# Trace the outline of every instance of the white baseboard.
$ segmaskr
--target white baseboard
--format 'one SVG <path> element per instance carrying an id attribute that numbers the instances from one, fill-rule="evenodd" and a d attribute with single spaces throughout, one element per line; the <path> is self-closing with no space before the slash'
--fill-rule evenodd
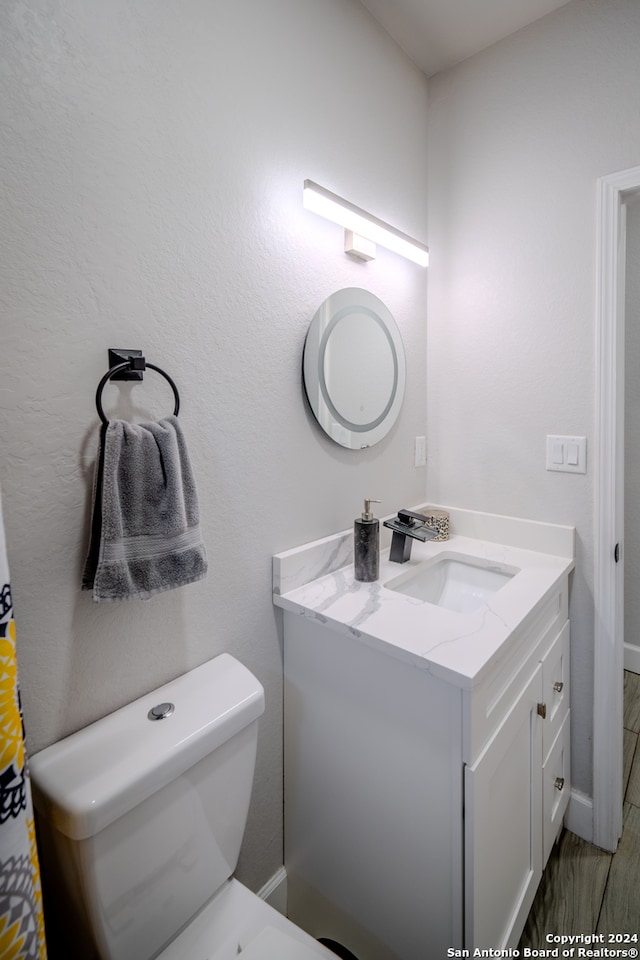
<path id="1" fill-rule="evenodd" d="M 285 916 L 287 915 L 287 875 L 285 867 L 282 865 L 264 886 L 259 890 L 257 895 L 269 905 Z"/>
<path id="2" fill-rule="evenodd" d="M 565 817 L 565 824 L 566 828 L 587 842 L 593 843 L 593 803 L 591 797 L 577 790 L 572 789 L 569 803 Z"/>
<path id="3" fill-rule="evenodd" d="M 624 645 L 624 669 L 640 674 L 640 647 L 626 643 Z"/>

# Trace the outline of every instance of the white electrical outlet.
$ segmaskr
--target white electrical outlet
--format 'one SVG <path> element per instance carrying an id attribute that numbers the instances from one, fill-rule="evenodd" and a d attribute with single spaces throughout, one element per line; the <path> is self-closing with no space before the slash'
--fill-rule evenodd
<path id="1" fill-rule="evenodd" d="M 565 436 L 547 435 L 546 440 L 546 470 L 553 471 L 586 474 L 586 436 Z"/>
<path id="2" fill-rule="evenodd" d="M 414 467 L 421 467 L 426 465 L 426 439 L 423 435 L 415 438 L 414 453 Z"/>

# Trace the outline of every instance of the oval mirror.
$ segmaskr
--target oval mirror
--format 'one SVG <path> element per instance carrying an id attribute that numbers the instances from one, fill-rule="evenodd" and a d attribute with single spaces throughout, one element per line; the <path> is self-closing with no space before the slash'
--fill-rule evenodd
<path id="1" fill-rule="evenodd" d="M 406 366 L 402 338 L 391 313 L 382 301 L 370 292 L 360 288 L 345 288 L 329 296 L 320 307 L 311 322 L 305 342 L 303 360 L 303 377 L 306 394 L 313 412 L 320 426 L 336 442 L 351 449 L 361 449 L 377 443 L 389 432 L 400 411 L 405 390 Z"/>

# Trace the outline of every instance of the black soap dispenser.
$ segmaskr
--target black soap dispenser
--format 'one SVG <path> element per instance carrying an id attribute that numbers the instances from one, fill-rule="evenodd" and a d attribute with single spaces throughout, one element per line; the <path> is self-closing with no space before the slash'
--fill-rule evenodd
<path id="1" fill-rule="evenodd" d="M 365 499 L 364 504 L 364 511 L 361 516 L 354 521 L 354 574 L 356 581 L 371 582 L 378 580 L 379 572 L 380 541 L 379 536 L 379 521 L 372 516 L 371 503 L 378 503 L 382 501 Z"/>

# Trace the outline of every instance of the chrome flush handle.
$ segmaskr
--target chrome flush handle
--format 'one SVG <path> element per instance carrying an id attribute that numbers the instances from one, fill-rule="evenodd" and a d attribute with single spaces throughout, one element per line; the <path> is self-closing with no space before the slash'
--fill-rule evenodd
<path id="1" fill-rule="evenodd" d="M 163 702 L 152 707 L 147 714 L 149 720 L 155 721 L 164 719 L 172 715 L 175 710 L 175 705 L 170 702 Z"/>

